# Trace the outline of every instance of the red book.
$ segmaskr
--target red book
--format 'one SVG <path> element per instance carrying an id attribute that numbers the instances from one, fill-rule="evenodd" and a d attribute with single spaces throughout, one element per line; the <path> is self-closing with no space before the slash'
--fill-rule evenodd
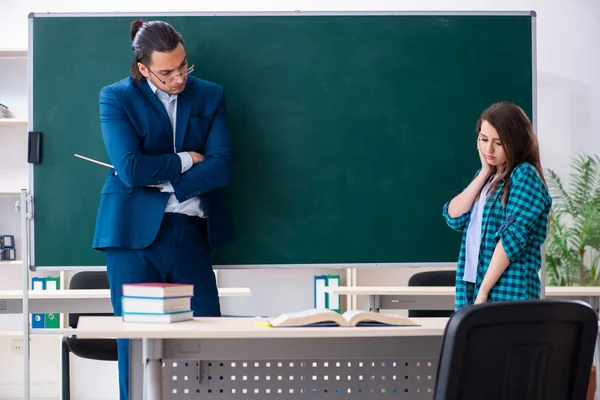
<path id="1" fill-rule="evenodd" d="M 162 283 L 140 283 L 136 284 L 125 284 L 121 287 L 123 296 L 132 297 L 167 298 L 176 297 L 192 297 L 194 293 L 194 286 L 190 284 Z"/>

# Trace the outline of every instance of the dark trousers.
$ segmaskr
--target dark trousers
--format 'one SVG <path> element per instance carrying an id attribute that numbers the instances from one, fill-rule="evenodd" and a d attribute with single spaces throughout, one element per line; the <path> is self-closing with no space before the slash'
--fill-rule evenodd
<path id="1" fill-rule="evenodd" d="M 185 283 L 194 285 L 194 296 L 190 302 L 195 316 L 221 316 L 219 300 L 215 277 L 212 268 L 212 254 L 208 241 L 206 219 L 191 217 L 182 214 L 166 213 L 158 234 L 153 243 L 146 248 L 137 250 L 114 248 L 106 248 L 107 272 L 111 290 L 111 299 L 115 316 L 122 316 L 121 299 L 121 288 L 123 284 L 150 282 Z M 118 340 L 118 360 L 120 400 L 129 400 L 129 340 Z"/>

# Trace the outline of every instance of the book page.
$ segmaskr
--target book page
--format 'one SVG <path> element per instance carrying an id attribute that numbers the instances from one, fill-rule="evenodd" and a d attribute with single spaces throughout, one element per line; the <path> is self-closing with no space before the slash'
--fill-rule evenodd
<path id="1" fill-rule="evenodd" d="M 386 325 L 417 325 L 410 319 L 400 315 L 379 313 L 361 310 L 351 310 L 346 312 L 342 315 L 350 326 L 363 326 Z"/>
<path id="2" fill-rule="evenodd" d="M 332 310 L 316 308 L 308 310 L 291 313 L 282 314 L 269 322 L 273 327 L 280 326 L 303 326 L 320 324 L 325 325 L 331 325 L 330 321 L 344 326 L 346 321 L 336 312 Z"/>
<path id="3" fill-rule="evenodd" d="M 358 323 L 362 321 L 376 321 L 376 317 L 378 316 L 378 313 L 371 312 L 363 310 L 348 310 L 341 315 L 347 322 L 349 326 L 354 326 Z"/>

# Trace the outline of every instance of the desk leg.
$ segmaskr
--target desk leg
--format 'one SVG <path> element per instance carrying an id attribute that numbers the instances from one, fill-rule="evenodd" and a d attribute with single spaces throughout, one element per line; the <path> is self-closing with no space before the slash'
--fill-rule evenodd
<path id="1" fill-rule="evenodd" d="M 600 331 L 596 342 L 594 364 L 596 367 L 596 388 L 595 399 L 600 400 L 600 342 Z M 597 312 L 599 311 L 600 303 L 600 297 L 594 296 L 590 298 L 592 308 Z"/>
<path id="2" fill-rule="evenodd" d="M 163 344 L 161 339 L 143 339 L 143 350 L 145 363 L 144 368 L 144 376 L 145 400 L 162 400 L 162 349 Z"/>
<path id="3" fill-rule="evenodd" d="M 144 371 L 145 359 L 143 349 L 143 344 L 141 339 L 130 339 L 129 354 L 130 354 L 129 385 L 129 399 L 144 399 Z"/>
<path id="4" fill-rule="evenodd" d="M 600 400 L 600 369 L 597 367 L 600 366 L 600 331 L 597 338 L 596 339 L 596 348 L 594 352 L 594 363 L 596 366 L 596 396 L 594 397 L 596 400 Z"/>

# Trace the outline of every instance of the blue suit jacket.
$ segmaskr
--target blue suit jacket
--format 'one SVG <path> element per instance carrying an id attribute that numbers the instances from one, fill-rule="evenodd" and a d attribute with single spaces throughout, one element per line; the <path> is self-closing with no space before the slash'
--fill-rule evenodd
<path id="1" fill-rule="evenodd" d="M 137 249 L 147 247 L 156 238 L 170 194 L 161 192 L 156 188 L 145 186 L 171 182 L 179 202 L 198 196 L 201 200 L 207 217 L 210 244 L 213 249 L 234 241 L 233 226 L 224 202 L 221 188 L 229 184 L 231 172 L 231 140 L 226 121 L 226 110 L 222 87 L 189 75 L 186 88 L 178 95 L 176 131 L 176 152 L 195 151 L 204 155 L 206 159 L 181 175 L 181 160 L 173 150 L 173 133 L 168 114 L 145 80 L 138 83 L 130 77 L 103 88 L 100 93 L 100 114 L 102 134 L 107 153 L 114 170 L 111 170 L 102 190 L 93 245 L 96 250 L 111 247 Z"/>

